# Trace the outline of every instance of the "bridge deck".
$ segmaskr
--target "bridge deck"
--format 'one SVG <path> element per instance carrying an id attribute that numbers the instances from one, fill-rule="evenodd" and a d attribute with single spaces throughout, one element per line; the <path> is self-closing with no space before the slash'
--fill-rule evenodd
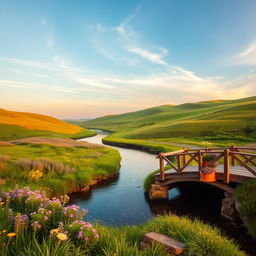
<path id="1" fill-rule="evenodd" d="M 182 176 L 184 179 L 191 178 L 199 178 L 199 173 L 198 166 L 187 166 L 181 173 L 177 173 L 174 169 L 171 169 L 167 171 L 165 171 L 165 175 L 166 179 L 163 183 L 167 184 L 170 183 L 168 180 L 172 180 L 174 182 L 175 180 L 180 181 L 182 181 Z M 247 180 L 255 177 L 252 173 L 242 166 L 230 166 L 230 182 L 242 183 L 243 182 Z M 225 165 L 221 164 L 217 166 L 216 171 L 216 179 L 219 180 L 223 181 L 224 179 L 224 166 Z M 162 184 L 161 179 L 161 175 L 157 173 L 154 177 L 155 182 L 156 181 L 160 181 Z M 256 171 L 255 167 L 251 168 Z"/>

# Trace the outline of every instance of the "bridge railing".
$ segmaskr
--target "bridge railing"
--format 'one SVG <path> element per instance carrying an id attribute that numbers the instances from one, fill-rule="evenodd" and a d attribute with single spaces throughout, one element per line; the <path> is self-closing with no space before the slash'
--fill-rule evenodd
<path id="1" fill-rule="evenodd" d="M 193 161 L 197 163 L 199 173 L 203 168 L 203 156 L 210 153 L 215 155 L 215 157 L 210 163 L 210 165 L 215 163 L 223 158 L 224 164 L 224 181 L 227 185 L 230 180 L 230 166 L 236 166 L 238 163 L 250 172 L 256 177 L 256 170 L 253 169 L 256 165 L 256 148 L 250 147 L 236 147 L 234 145 L 228 148 L 221 147 L 211 148 L 206 148 L 190 149 L 184 148 L 180 150 L 166 153 L 161 153 L 156 157 L 159 158 L 161 178 L 164 182 L 165 178 L 165 163 L 167 163 L 178 173 L 182 173 L 186 167 L 190 165 Z M 174 163 L 173 158 L 175 158 L 177 164 Z M 255 153 L 250 153 L 254 151 Z"/>

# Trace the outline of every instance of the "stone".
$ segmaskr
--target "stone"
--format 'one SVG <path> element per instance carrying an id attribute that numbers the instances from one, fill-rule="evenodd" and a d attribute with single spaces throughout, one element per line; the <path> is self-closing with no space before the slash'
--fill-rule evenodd
<path id="1" fill-rule="evenodd" d="M 171 254 L 178 255 L 182 254 L 186 248 L 186 245 L 183 243 L 177 240 L 173 239 L 169 237 L 158 233 L 152 232 L 151 232 L 144 235 L 144 243 L 145 243 L 149 244 L 154 242 L 160 244 L 166 248 L 166 252 Z"/>
<path id="2" fill-rule="evenodd" d="M 168 199 L 168 187 L 163 187 L 159 185 L 155 184 L 152 184 L 150 189 L 149 196 L 149 197 L 151 200 Z"/>
<path id="3" fill-rule="evenodd" d="M 227 218 L 232 221 L 234 221 L 238 219 L 239 217 L 238 210 L 237 212 L 236 205 L 236 201 L 234 196 L 228 193 L 225 193 L 226 198 L 225 198 L 222 200 L 221 215 L 226 218 Z"/>

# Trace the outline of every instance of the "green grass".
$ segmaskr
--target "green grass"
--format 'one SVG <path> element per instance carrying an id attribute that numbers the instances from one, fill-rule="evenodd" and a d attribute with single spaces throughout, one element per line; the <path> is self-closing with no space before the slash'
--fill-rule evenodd
<path id="1" fill-rule="evenodd" d="M 188 247 L 183 256 L 246 256 L 244 252 L 238 250 L 238 247 L 232 242 L 223 236 L 217 228 L 204 224 L 198 220 L 192 221 L 185 217 L 178 217 L 174 215 L 169 215 L 167 216 L 159 216 L 140 226 L 125 226 L 120 228 L 106 227 L 100 225 L 96 227 L 100 235 L 100 239 L 93 252 L 93 255 L 117 255 L 128 256 L 132 255 L 137 256 L 162 256 L 166 255 L 163 249 L 155 244 L 144 251 L 143 250 L 139 250 L 138 245 L 143 238 L 144 233 L 155 232 L 163 234 L 186 243 Z"/>
<path id="2" fill-rule="evenodd" d="M 153 173 L 148 174 L 144 181 L 143 187 L 145 192 L 149 192 L 150 190 L 151 185 L 153 181 L 154 176 L 155 174 L 159 174 L 160 172 L 160 170 L 156 170 L 152 172 Z"/>
<path id="3" fill-rule="evenodd" d="M 47 137 L 52 137 L 71 138 L 76 139 L 80 138 L 93 136 L 96 135 L 96 132 L 87 129 L 83 129 L 80 131 L 76 133 L 72 134 L 59 133 L 55 132 L 40 130 L 35 130 L 27 129 L 23 127 L 15 125 L 1 124 L 0 122 L 0 140 L 12 140 L 21 138 L 32 137 L 36 137 L 40 136 Z"/>
<path id="4" fill-rule="evenodd" d="M 189 145 L 204 146 L 208 144 L 212 146 L 243 145 L 255 141 L 256 137 L 256 97 L 242 99 L 229 101 L 212 101 L 195 103 L 191 103 L 174 106 L 175 105 L 166 105 L 135 112 L 118 115 L 107 116 L 82 122 L 75 123 L 87 128 L 94 128 L 107 130 L 115 133 L 103 139 L 107 141 L 131 144 L 135 143 L 149 147 L 157 147 L 163 151 L 169 150 L 170 143 L 180 143 Z"/>
<path id="5" fill-rule="evenodd" d="M 256 192 L 256 179 L 252 179 L 252 180 L 246 182 L 242 184 L 237 187 L 235 193 L 238 200 L 240 204 L 239 211 L 239 213 L 243 216 L 246 221 L 246 225 L 251 235 L 255 238 L 256 238 L 256 196 L 255 198 Z"/>
<path id="6" fill-rule="evenodd" d="M 16 184 L 22 185 L 28 185 L 32 188 L 42 188 L 51 194 L 63 194 L 85 188 L 89 186 L 93 180 L 102 178 L 112 176 L 119 171 L 120 156 L 117 150 L 100 146 L 92 146 L 88 143 L 84 145 L 81 141 L 81 146 L 58 146 L 49 143 L 43 144 L 33 144 L 25 143 L 20 145 L 8 146 L 0 146 L 0 177 L 4 179 L 7 183 L 2 185 L 2 187 L 11 187 Z M 32 177 L 32 171 L 35 171 L 38 170 L 42 172 L 43 176 L 37 179 Z"/>

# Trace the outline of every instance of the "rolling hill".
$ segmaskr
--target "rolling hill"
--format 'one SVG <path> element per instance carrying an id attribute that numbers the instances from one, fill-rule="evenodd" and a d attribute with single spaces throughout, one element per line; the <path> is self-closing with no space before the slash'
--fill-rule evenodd
<path id="1" fill-rule="evenodd" d="M 83 122 L 77 124 L 87 128 L 95 128 L 107 130 L 115 132 L 111 137 L 118 141 L 118 138 L 136 140 L 167 140 L 171 138 L 185 138 L 190 139 L 192 138 L 224 140 L 252 140 L 256 138 L 256 96 L 252 97 L 235 100 L 225 100 L 205 101 L 194 103 L 189 103 L 178 105 L 165 105 L 134 112 L 127 113 L 119 115 L 115 115 L 107 116 Z"/>
<path id="2" fill-rule="evenodd" d="M 93 132 L 75 125 L 68 123 L 52 117 L 38 114 L 31 113 L 10 111 L 2 109 L 0 109 L 0 139 L 4 140 L 35 136 L 72 137 L 84 137 L 89 136 L 93 134 Z"/>

